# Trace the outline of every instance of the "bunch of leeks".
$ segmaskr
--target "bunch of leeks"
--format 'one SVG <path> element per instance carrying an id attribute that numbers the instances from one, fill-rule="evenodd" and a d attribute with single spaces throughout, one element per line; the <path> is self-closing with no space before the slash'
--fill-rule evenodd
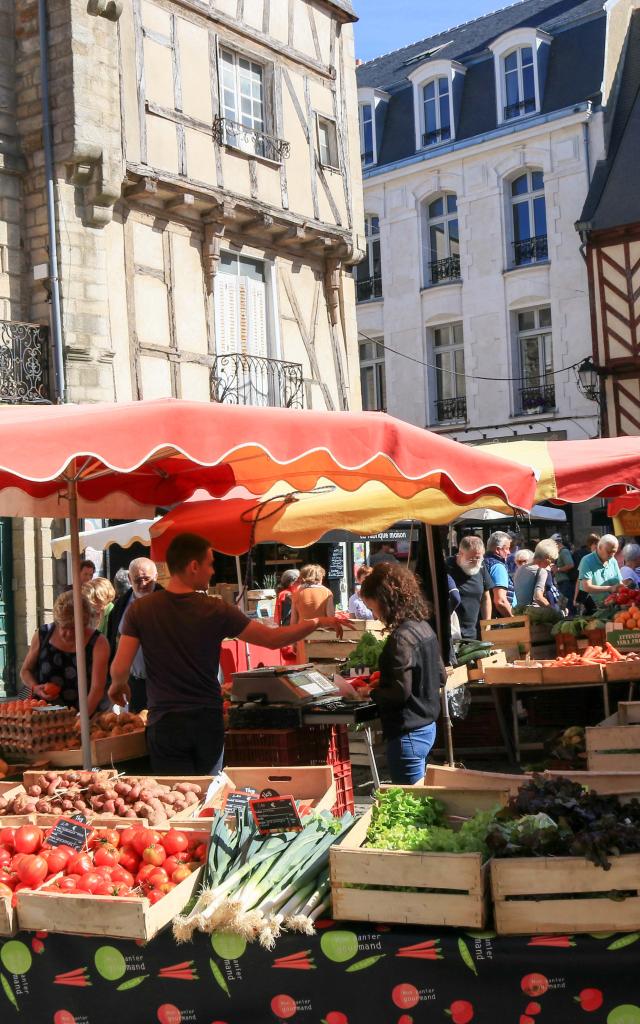
<path id="1" fill-rule="evenodd" d="M 224 812 L 218 812 L 215 816 L 202 890 L 194 906 L 174 921 L 173 929 L 176 941 L 189 941 L 195 930 L 235 932 L 250 941 L 256 939 L 267 948 L 272 948 L 283 927 L 313 934 L 315 919 L 328 908 L 330 901 L 328 865 L 330 847 L 346 833 L 353 823 L 353 815 L 346 814 L 338 820 L 326 811 L 303 818 L 303 829 L 298 832 L 286 832 L 264 837 L 259 834 L 249 808 L 236 811 L 230 827 Z"/>

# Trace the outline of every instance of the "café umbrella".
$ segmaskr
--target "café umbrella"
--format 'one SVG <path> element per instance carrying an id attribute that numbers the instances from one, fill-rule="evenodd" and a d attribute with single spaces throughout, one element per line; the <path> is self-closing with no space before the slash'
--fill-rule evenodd
<path id="1" fill-rule="evenodd" d="M 188 499 L 198 488 L 220 498 L 235 486 L 246 486 L 252 493 L 262 494 L 281 480 L 294 489 L 309 491 L 324 478 L 348 493 L 375 479 L 400 498 L 410 499 L 428 487 L 444 492 L 451 501 L 466 504 L 486 494 L 526 511 L 534 501 L 535 477 L 530 467 L 483 454 L 383 414 L 328 412 L 234 406 L 169 399 L 128 403 L 2 407 L 0 419 L 0 515 L 68 518 L 70 522 L 76 648 L 83 762 L 89 768 L 91 755 L 80 582 L 79 517 L 152 518 L 157 507 L 168 507 Z"/>

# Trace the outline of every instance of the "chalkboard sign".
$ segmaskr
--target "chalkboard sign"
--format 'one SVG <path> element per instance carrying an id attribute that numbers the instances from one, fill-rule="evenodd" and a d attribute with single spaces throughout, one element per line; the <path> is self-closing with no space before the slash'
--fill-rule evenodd
<path id="1" fill-rule="evenodd" d="M 301 831 L 302 826 L 294 798 L 290 795 L 280 797 L 252 799 L 249 805 L 260 835 L 269 835 L 292 831 Z"/>
<path id="2" fill-rule="evenodd" d="M 345 573 L 344 560 L 344 554 L 342 546 L 338 544 L 330 546 L 328 557 L 328 568 L 327 579 L 334 580 L 342 579 Z"/>
<path id="3" fill-rule="evenodd" d="M 232 790 L 227 793 L 223 807 L 224 811 L 228 814 L 238 811 L 243 811 L 244 807 L 248 804 L 251 798 L 256 795 L 256 789 L 247 788 L 240 790 Z"/>
<path id="4" fill-rule="evenodd" d="M 86 823 L 86 819 L 81 813 L 69 818 L 60 817 L 55 823 L 51 832 L 47 838 L 46 844 L 53 847 L 64 845 L 68 846 L 75 850 L 79 851 L 85 848 L 89 836 L 94 829 Z"/>

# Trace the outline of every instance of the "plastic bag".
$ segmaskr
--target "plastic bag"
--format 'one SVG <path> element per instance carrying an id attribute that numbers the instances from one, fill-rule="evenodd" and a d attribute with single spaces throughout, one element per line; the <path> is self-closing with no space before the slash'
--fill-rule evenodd
<path id="1" fill-rule="evenodd" d="M 469 687 L 465 685 L 462 685 L 447 691 L 447 695 L 449 714 L 451 718 L 462 719 L 466 718 L 471 704 L 471 695 Z"/>

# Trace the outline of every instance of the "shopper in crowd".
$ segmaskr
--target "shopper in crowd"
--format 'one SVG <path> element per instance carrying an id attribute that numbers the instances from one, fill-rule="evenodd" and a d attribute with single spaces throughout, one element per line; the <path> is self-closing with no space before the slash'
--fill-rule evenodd
<path id="1" fill-rule="evenodd" d="M 624 564 L 624 558 L 623 554 L 624 548 L 627 543 L 627 539 L 623 536 L 619 536 L 615 539 L 617 539 L 618 545 L 618 549 L 616 553 L 616 560 L 621 571 Z"/>
<path id="2" fill-rule="evenodd" d="M 299 584 L 292 598 L 291 625 L 320 616 L 333 616 L 335 611 L 334 598 L 331 590 L 324 585 L 325 570 L 318 564 L 309 564 L 302 567 L 300 571 Z"/>
<path id="3" fill-rule="evenodd" d="M 96 567 L 94 561 L 87 559 L 85 559 L 80 562 L 80 584 L 83 585 L 92 579 L 96 571 Z M 74 584 L 70 583 L 64 587 L 64 592 L 71 592 Z"/>
<path id="4" fill-rule="evenodd" d="M 94 622 L 99 632 L 106 636 L 109 616 L 114 606 L 115 592 L 114 585 L 105 577 L 95 577 L 90 581 L 82 586 L 82 592 L 88 599 L 92 607 L 94 615 Z"/>
<path id="5" fill-rule="evenodd" d="M 75 646 L 73 591 L 65 591 L 56 600 L 53 610 L 53 622 L 42 626 L 35 632 L 29 650 L 20 670 L 20 677 L 29 695 L 46 700 L 53 704 L 63 704 L 69 707 L 79 708 L 77 665 Z M 98 708 L 105 695 L 109 652 L 108 642 L 92 624 L 94 613 L 87 596 L 81 595 L 84 631 L 87 681 L 89 689 L 87 700 L 89 715 L 93 714 Z"/>
<path id="6" fill-rule="evenodd" d="M 592 614 L 595 608 L 595 604 L 590 596 L 580 590 L 579 574 L 576 580 L 573 599 L 574 605 L 574 610 L 579 609 L 581 614 Z M 599 534 L 592 533 L 586 536 L 585 542 L 581 547 L 574 552 L 574 561 L 579 571 L 579 567 L 584 557 L 589 554 L 596 551 L 597 546 L 601 538 Z"/>
<path id="7" fill-rule="evenodd" d="M 462 639 L 477 639 L 479 620 L 491 617 L 491 593 L 493 582 L 483 562 L 485 551 L 482 539 L 472 534 L 462 538 L 456 556 L 447 559 L 446 565 L 447 571 L 459 591 L 460 603 L 456 610 Z"/>
<path id="8" fill-rule="evenodd" d="M 629 543 L 624 546 L 623 553 L 623 565 L 621 569 L 621 576 L 624 583 L 640 589 L 640 545 L 633 543 Z"/>
<path id="9" fill-rule="evenodd" d="M 598 533 L 590 533 L 585 539 L 584 544 L 574 552 L 574 562 L 579 566 L 580 561 L 588 554 L 595 551 L 601 537 Z"/>
<path id="10" fill-rule="evenodd" d="M 622 580 L 621 573 L 615 556 L 618 549 L 618 541 L 615 536 L 606 534 L 597 543 L 596 550 L 588 554 L 581 560 L 578 571 L 578 584 L 583 605 L 586 609 L 587 614 L 591 614 L 595 608 L 603 604 L 606 597 L 620 587 Z"/>
<path id="11" fill-rule="evenodd" d="M 553 539 L 539 541 L 535 548 L 532 562 L 521 566 L 517 571 L 514 578 L 514 583 L 517 605 L 521 607 L 531 606 L 559 608 L 559 593 L 555 585 L 551 567 L 558 556 L 558 545 Z"/>
<path id="12" fill-rule="evenodd" d="M 107 638 L 109 642 L 111 660 L 115 657 L 122 630 L 125 614 L 128 608 L 139 599 L 149 595 L 161 588 L 157 581 L 157 567 L 153 561 L 145 557 L 135 558 L 130 564 L 128 572 L 130 586 L 121 597 L 117 598 L 109 616 L 107 627 Z M 131 695 L 129 710 L 135 714 L 147 708 L 146 675 L 145 658 L 142 650 L 138 650 L 132 662 L 129 684 Z"/>
<path id="13" fill-rule="evenodd" d="M 372 568 L 381 563 L 386 562 L 394 564 L 400 564 L 396 554 L 396 549 L 394 544 L 387 542 L 380 542 L 377 547 L 375 553 L 370 554 L 368 561 L 369 566 Z"/>
<path id="14" fill-rule="evenodd" d="M 130 589 L 129 573 L 127 569 L 121 568 L 115 574 L 113 580 L 113 585 L 115 590 L 116 598 L 121 596 Z"/>
<path id="15" fill-rule="evenodd" d="M 436 724 L 440 709 L 440 688 L 445 682 L 446 676 L 436 637 L 427 620 L 429 611 L 418 582 L 410 571 L 399 565 L 382 563 L 362 583 L 361 596 L 376 618 L 383 622 L 390 633 L 379 660 L 380 680 L 370 693 L 378 708 L 387 745 L 387 761 L 392 783 L 411 785 L 424 778 L 428 756 L 435 740 Z"/>
<path id="16" fill-rule="evenodd" d="M 519 535 L 511 531 L 507 531 L 511 541 L 509 554 L 506 560 L 507 570 L 512 577 L 515 572 L 517 566 L 516 559 L 517 555 L 520 549 L 519 544 L 521 539 Z"/>
<path id="17" fill-rule="evenodd" d="M 355 590 L 349 599 L 348 606 L 349 614 L 354 618 L 360 620 L 369 620 L 373 619 L 373 614 L 361 598 L 361 587 L 362 583 L 367 576 L 371 574 L 372 568 L 366 565 L 359 565 L 356 570 L 355 576 L 356 580 Z"/>
<path id="18" fill-rule="evenodd" d="M 283 572 L 280 578 L 277 588 L 274 615 L 274 619 L 277 625 L 285 626 L 290 624 L 291 618 L 292 604 L 293 594 L 299 583 L 300 571 L 296 569 L 288 569 Z"/>
<path id="19" fill-rule="evenodd" d="M 303 639 L 317 628 L 333 629 L 340 638 L 343 625 L 350 625 L 332 616 L 321 616 L 286 627 L 269 627 L 256 620 L 250 620 L 239 608 L 208 596 L 206 592 L 214 567 L 213 553 L 208 540 L 193 534 L 179 534 L 169 545 L 166 555 L 170 578 L 166 589 L 157 590 L 131 603 L 125 615 L 118 651 L 112 665 L 109 695 L 114 702 L 124 706 L 131 698 L 129 679 L 135 656 L 141 648 L 145 657 L 149 711 L 147 725 L 147 741 L 153 773 L 163 775 L 214 775 L 222 766 L 224 739 L 221 689 L 218 677 L 221 644 L 225 638 L 238 637 L 241 641 L 275 650 Z"/>
<path id="20" fill-rule="evenodd" d="M 507 533 L 500 531 L 496 531 L 489 536 L 487 544 L 487 553 L 484 560 L 493 584 L 491 592 L 493 616 L 498 617 L 512 617 L 515 604 L 515 592 L 513 584 L 513 579 L 507 568 L 507 559 L 510 553 L 511 545 L 511 539 Z"/>
<path id="21" fill-rule="evenodd" d="M 514 557 L 514 564 L 515 566 L 514 575 L 518 568 L 529 564 L 533 561 L 534 553 L 530 549 L 524 548 L 520 548 Z"/>
<path id="22" fill-rule="evenodd" d="M 578 571 L 570 548 L 567 542 L 560 533 L 552 534 L 552 540 L 558 544 L 558 555 L 555 568 L 555 582 L 560 595 L 564 598 L 568 614 L 572 616 L 574 609 L 574 598 L 575 588 L 578 577 Z"/>

